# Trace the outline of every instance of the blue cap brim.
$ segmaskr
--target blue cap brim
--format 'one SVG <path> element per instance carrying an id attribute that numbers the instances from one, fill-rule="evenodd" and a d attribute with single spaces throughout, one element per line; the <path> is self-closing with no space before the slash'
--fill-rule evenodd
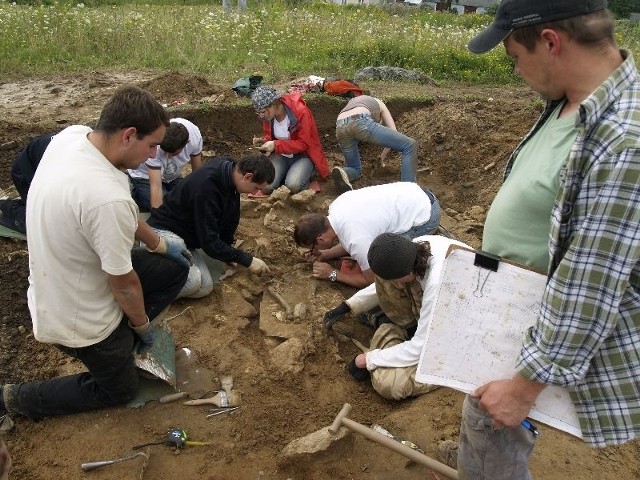
<path id="1" fill-rule="evenodd" d="M 468 48 L 472 53 L 477 54 L 485 53 L 494 48 L 504 40 L 511 32 L 511 30 L 505 30 L 496 28 L 493 24 L 468 42 Z"/>

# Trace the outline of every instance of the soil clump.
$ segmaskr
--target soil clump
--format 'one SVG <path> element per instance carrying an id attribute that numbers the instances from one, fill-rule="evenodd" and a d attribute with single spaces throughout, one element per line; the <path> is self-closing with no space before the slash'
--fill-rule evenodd
<path id="1" fill-rule="evenodd" d="M 168 313 L 177 348 L 188 348 L 197 354 L 198 362 L 218 376 L 233 375 L 234 387 L 242 393 L 242 407 L 232 413 L 205 419 L 207 408 L 152 402 L 139 409 L 121 407 L 34 422 L 16 417 L 16 427 L 5 439 L 13 458 L 12 480 L 85 479 L 138 479 L 141 465 L 133 461 L 105 467 L 88 474 L 81 471 L 81 463 L 125 456 L 133 446 L 162 438 L 171 427 L 184 428 L 192 439 L 212 444 L 173 451 L 169 446 L 153 446 L 145 478 L 221 480 L 430 479 L 429 471 L 354 433 L 327 450 L 296 461 L 284 461 L 280 452 L 293 440 L 330 425 L 345 401 L 354 405 L 349 418 L 367 425 L 377 423 L 399 437 L 413 441 L 434 459 L 441 442 L 457 441 L 463 394 L 443 387 L 416 399 L 394 402 L 381 399 L 368 383 L 355 383 L 344 367 L 359 351 L 349 336 L 367 345 L 373 331 L 350 317 L 337 324 L 331 333 L 322 328 L 322 315 L 356 290 L 314 279 L 292 237 L 293 221 L 308 210 L 324 212 L 337 193 L 332 183 L 320 181 L 321 191 L 305 202 L 242 199 L 242 219 L 236 236 L 245 248 L 263 258 L 275 272 L 271 278 L 254 277 L 242 268 L 221 283 L 207 299 L 175 301 Z M 387 102 L 399 129 L 419 142 L 418 183 L 435 191 L 445 212 L 443 225 L 457 238 L 476 248 L 480 246 L 484 216 L 501 182 L 507 157 L 539 115 L 541 103 L 526 87 L 478 88 L 373 82 L 364 87 Z M 78 123 L 93 124 L 107 98 L 123 83 L 135 83 L 151 91 L 172 113 L 195 122 L 204 134 L 205 156 L 240 156 L 250 153 L 251 137 L 260 134 L 260 125 L 248 99 L 237 97 L 230 87 L 176 71 L 154 76 L 151 72 L 95 73 L 0 84 L 0 188 L 10 187 L 10 163 L 32 137 Z M 34 341 L 26 297 L 28 282 L 28 255 L 26 242 L 0 238 L 0 382 L 7 383 L 48 378 L 80 370 L 83 366 L 50 346 Z M 621 447 L 597 450 L 587 448 L 580 440 L 540 425 L 541 434 L 530 466 L 534 477 L 547 480 L 584 479 L 640 479 L 640 445 L 636 442 Z M 335 118 L 347 100 L 314 93 L 305 97 L 316 119 L 330 164 L 342 165 L 342 156 L 335 140 Z M 362 147 L 364 174 L 354 188 L 399 180 L 399 154 L 390 155 L 384 167 L 375 161 L 381 149 L 367 145 Z M 282 310 L 267 291 L 271 285 L 292 305 L 305 303 L 306 319 L 291 322 L 292 337 L 267 335 L 264 324 Z"/>

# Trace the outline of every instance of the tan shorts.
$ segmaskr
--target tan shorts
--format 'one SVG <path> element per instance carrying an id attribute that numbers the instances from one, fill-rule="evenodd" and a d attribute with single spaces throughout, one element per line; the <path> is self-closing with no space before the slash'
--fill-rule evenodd
<path id="1" fill-rule="evenodd" d="M 398 400 L 423 394 L 438 388 L 438 386 L 420 383 L 416 382 L 415 377 L 417 365 L 401 368 L 377 368 L 371 372 L 371 379 L 373 388 L 383 397 L 387 399 Z M 371 349 L 381 349 L 388 348 L 408 340 L 405 329 L 391 323 L 387 323 L 381 325 L 375 332 L 371 342 Z"/>

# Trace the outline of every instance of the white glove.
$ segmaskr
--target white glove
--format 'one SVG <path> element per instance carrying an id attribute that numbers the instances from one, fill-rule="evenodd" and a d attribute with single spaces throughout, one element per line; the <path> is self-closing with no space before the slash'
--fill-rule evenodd
<path id="1" fill-rule="evenodd" d="M 270 273 L 270 270 L 266 263 L 262 260 L 256 257 L 253 257 L 252 261 L 249 267 L 248 267 L 251 272 L 254 273 L 260 274 L 266 272 Z"/>
<path id="2" fill-rule="evenodd" d="M 272 140 L 266 142 L 259 147 L 257 149 L 266 155 L 270 155 L 275 149 L 275 142 Z"/>

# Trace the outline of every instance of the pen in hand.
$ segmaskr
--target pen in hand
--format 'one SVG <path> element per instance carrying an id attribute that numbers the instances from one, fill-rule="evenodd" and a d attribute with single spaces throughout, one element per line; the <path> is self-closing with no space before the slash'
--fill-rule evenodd
<path id="1" fill-rule="evenodd" d="M 539 436 L 539 432 L 537 429 L 535 425 L 526 419 L 525 419 L 521 421 L 521 425 L 528 430 L 535 436 Z"/>

